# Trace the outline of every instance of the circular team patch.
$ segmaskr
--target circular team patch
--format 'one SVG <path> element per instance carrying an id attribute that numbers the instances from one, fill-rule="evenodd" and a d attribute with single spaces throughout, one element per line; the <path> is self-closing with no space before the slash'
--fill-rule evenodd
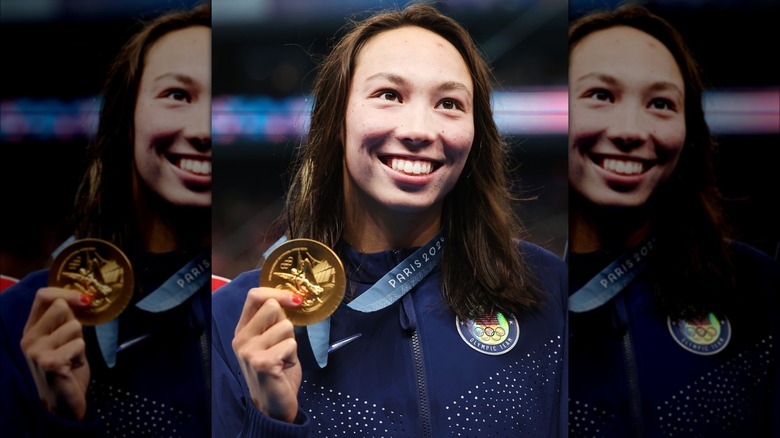
<path id="1" fill-rule="evenodd" d="M 672 321 L 670 317 L 668 319 L 668 325 L 670 333 L 676 342 L 683 348 L 692 353 L 702 355 L 713 355 L 719 353 L 728 345 L 731 335 L 731 327 L 730 323 L 726 317 L 719 318 L 713 313 L 709 313 L 706 317 L 695 320 L 682 320 Z"/>
<path id="2" fill-rule="evenodd" d="M 517 320 L 515 317 L 506 318 L 501 312 L 495 315 L 481 318 L 474 320 L 461 321 L 456 315 L 456 327 L 461 337 L 467 345 L 483 354 L 494 355 L 500 355 L 508 352 L 517 344 L 519 330 Z"/>

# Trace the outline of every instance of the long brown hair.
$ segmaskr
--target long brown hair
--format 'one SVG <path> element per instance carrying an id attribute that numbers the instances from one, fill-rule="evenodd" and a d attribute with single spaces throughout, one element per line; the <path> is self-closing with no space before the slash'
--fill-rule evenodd
<path id="1" fill-rule="evenodd" d="M 544 299 L 514 240 L 524 231 L 512 209 L 506 173 L 507 149 L 494 121 L 491 105 L 492 73 L 471 37 L 463 27 L 431 6 L 415 4 L 398 11 L 380 12 L 360 22 L 351 22 L 351 28 L 335 45 L 321 64 L 314 88 L 314 104 L 307 141 L 299 151 L 296 160 L 296 171 L 286 200 L 286 220 L 290 237 L 306 237 L 319 240 L 330 246 L 335 246 L 342 236 L 345 224 L 343 184 L 343 132 L 348 97 L 357 55 L 368 40 L 381 32 L 407 26 L 415 26 L 432 31 L 450 42 L 460 52 L 474 80 L 474 117 L 475 133 L 472 149 L 459 180 L 444 201 L 442 224 L 445 231 L 445 247 L 442 258 L 442 291 L 446 304 L 461 317 L 471 317 L 478 313 L 508 312 L 517 316 L 537 307 Z"/>
<path id="2" fill-rule="evenodd" d="M 642 5 L 626 4 L 611 11 L 601 11 L 590 13 L 572 22 L 569 28 L 569 53 L 585 37 L 594 32 L 617 26 L 629 26 L 646 33 L 661 42 L 673 56 L 680 70 L 685 86 L 685 111 L 686 137 L 681 156 L 670 182 L 653 195 L 651 211 L 653 231 L 657 237 L 656 254 L 653 274 L 656 281 L 656 293 L 666 311 L 676 317 L 688 317 L 710 311 L 723 311 L 726 292 L 734 285 L 727 239 L 728 227 L 723 214 L 713 168 L 716 145 L 705 119 L 702 99 L 704 84 L 701 69 L 675 27 Z"/>
<path id="3" fill-rule="evenodd" d="M 91 237 L 105 239 L 124 249 L 131 243 L 140 241 L 134 213 L 132 199 L 134 124 L 134 115 L 138 89 L 144 68 L 144 59 L 149 48 L 164 35 L 174 31 L 193 26 L 211 26 L 211 9 L 209 4 L 201 4 L 189 10 L 172 11 L 143 24 L 142 28 L 131 37 L 114 59 L 102 90 L 102 105 L 96 137 L 88 148 L 88 166 L 77 193 L 73 220 L 77 237 Z"/>

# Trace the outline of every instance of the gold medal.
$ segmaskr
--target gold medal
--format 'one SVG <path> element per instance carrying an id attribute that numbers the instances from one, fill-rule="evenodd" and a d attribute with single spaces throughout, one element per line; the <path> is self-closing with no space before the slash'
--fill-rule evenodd
<path id="1" fill-rule="evenodd" d="M 134 278 L 132 268 L 128 259 L 122 251 L 114 245 L 104 240 L 89 238 L 76 240 L 60 251 L 53 261 L 48 280 L 50 286 L 80 291 L 84 299 L 89 301 L 89 305 L 81 309 L 73 309 L 77 318 L 83 325 L 98 325 L 110 321 L 119 316 L 131 300 L 134 288 Z"/>
<path id="2" fill-rule="evenodd" d="M 322 243 L 311 239 L 293 239 L 285 242 L 273 250 L 266 259 L 261 272 L 260 286 L 286 290 L 301 296 L 302 302 L 299 307 L 292 309 L 285 309 L 287 316 L 293 324 L 301 326 L 314 324 L 327 318 L 336 310 L 344 296 L 346 279 L 342 263 L 336 254 L 328 247 Z"/>

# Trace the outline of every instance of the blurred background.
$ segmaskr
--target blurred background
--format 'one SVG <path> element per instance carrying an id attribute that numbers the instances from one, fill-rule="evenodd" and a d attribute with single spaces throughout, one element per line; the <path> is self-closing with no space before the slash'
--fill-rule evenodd
<path id="1" fill-rule="evenodd" d="M 735 227 L 735 237 L 753 245 L 780 261 L 780 183 L 774 166 L 780 159 L 780 66 L 777 61 L 778 20 L 780 16 L 780 2 L 772 0 L 657 0 L 639 2 L 666 19 L 680 31 L 686 43 L 703 70 L 706 87 L 704 102 L 708 124 L 720 146 L 715 166 L 727 216 Z M 599 0 L 569 0 L 570 20 L 594 9 L 611 9 L 622 3 L 633 3 L 633 1 Z"/>
<path id="2" fill-rule="evenodd" d="M 308 122 L 309 98 L 317 61 L 322 57 L 350 19 L 360 19 L 377 10 L 402 6 L 407 2 L 358 0 L 331 2 L 305 0 L 265 1 L 213 0 L 213 77 L 214 97 L 212 118 L 214 138 L 213 273 L 231 278 L 240 272 L 256 267 L 263 253 L 284 231 L 272 223 L 281 211 L 292 153 L 301 142 Z M 564 250 L 567 225 L 566 131 L 567 127 L 567 47 L 566 43 L 567 1 L 490 0 L 456 1 L 443 0 L 431 4 L 465 26 L 481 47 L 497 78 L 494 106 L 498 125 L 512 150 L 514 194 L 527 200 L 515 204 L 533 240 L 561 256 Z"/>
<path id="3" fill-rule="evenodd" d="M 0 11 L 0 52 L 3 62 L 0 91 L 0 274 L 18 277 L 44 266 L 50 253 L 71 233 L 63 225 L 84 166 L 84 148 L 93 134 L 100 105 L 99 91 L 111 59 L 140 21 L 166 10 L 198 3 L 190 0 L 1 0 Z M 282 205 L 289 161 L 306 128 L 315 65 L 350 18 L 360 18 L 373 11 L 404 5 L 391 0 L 214 0 L 213 71 L 214 192 L 213 239 L 214 273 L 230 277 L 253 267 L 282 231 L 273 225 Z M 709 121 L 722 149 L 717 164 L 728 213 L 742 239 L 777 257 L 780 234 L 780 215 L 777 211 L 779 182 L 772 167 L 780 157 L 780 73 L 771 49 L 776 47 L 780 2 L 773 0 L 669 0 L 644 3 L 679 27 L 703 68 L 708 85 L 705 103 Z M 566 136 L 567 114 L 566 28 L 568 21 L 591 9 L 615 6 L 616 0 L 593 0 L 444 0 L 433 3 L 468 28 L 493 66 L 498 82 L 494 98 L 497 120 L 513 151 L 515 194 L 528 200 L 516 204 L 533 241 L 562 256 L 565 246 L 567 222 Z"/>
<path id="4" fill-rule="evenodd" d="M 44 267 L 52 251 L 72 232 L 65 227 L 66 216 L 70 213 L 76 188 L 85 168 L 85 148 L 95 132 L 101 102 L 100 91 L 111 60 L 140 23 L 170 9 L 191 6 L 199 2 L 188 0 L 1 0 L 0 5 L 0 54 L 3 66 L 0 78 L 0 230 L 0 274 L 18 279 L 30 272 Z"/>

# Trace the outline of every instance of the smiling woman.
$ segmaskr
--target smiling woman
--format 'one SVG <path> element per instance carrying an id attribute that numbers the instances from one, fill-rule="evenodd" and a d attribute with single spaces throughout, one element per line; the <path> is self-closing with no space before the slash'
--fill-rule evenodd
<path id="1" fill-rule="evenodd" d="M 571 197 L 570 210 L 570 376 L 570 434 L 575 437 L 676 436 L 775 436 L 778 432 L 778 348 L 778 309 L 773 303 L 780 286 L 777 262 L 753 247 L 729 239 L 711 168 L 715 145 L 704 117 L 701 72 L 675 28 L 642 6 L 626 5 L 613 10 L 589 13 L 570 26 L 570 106 L 569 162 Z"/>
<path id="2" fill-rule="evenodd" d="M 211 203 L 211 159 L 210 106 L 211 102 L 210 57 L 211 29 L 205 26 L 197 26 L 174 31 L 160 38 L 146 55 L 146 67 L 140 82 L 135 112 L 135 124 L 134 157 L 138 171 L 136 175 L 148 186 L 170 204 L 195 207 L 209 207 Z"/>
<path id="3" fill-rule="evenodd" d="M 367 41 L 356 60 L 356 66 L 347 105 L 344 152 L 345 158 L 344 188 L 346 216 L 352 218 L 345 239 L 360 245 L 361 252 L 374 252 L 388 247 L 421 246 L 437 232 L 441 225 L 441 211 L 445 196 L 451 191 L 458 179 L 469 155 L 474 137 L 473 88 L 468 68 L 456 48 L 434 32 L 417 27 L 406 27 L 382 33 Z M 408 236 L 420 236 L 414 241 L 408 241 Z M 382 233 L 381 230 L 395 230 L 391 233 Z M 442 71 L 444 64 L 452 67 Z"/>
<path id="4" fill-rule="evenodd" d="M 288 316 L 307 312 L 313 286 L 330 287 L 319 275 L 320 257 L 291 256 L 267 268 L 245 272 L 214 293 L 213 306 L 214 436 L 334 436 L 343 434 L 422 437 L 459 435 L 511 436 L 530 431 L 539 436 L 562 436 L 566 422 L 566 275 L 564 262 L 548 251 L 520 239 L 522 229 L 512 210 L 506 177 L 506 148 L 493 119 L 489 68 L 465 28 L 430 6 L 412 5 L 402 10 L 381 12 L 353 25 L 332 49 L 318 70 L 309 134 L 299 153 L 283 219 L 287 238 L 319 241 L 334 249 L 346 273 L 344 300 L 331 316 L 309 325 L 295 327 Z M 302 283 L 298 266 L 312 273 L 305 287 L 259 287 L 262 278 L 286 276 Z M 294 276 L 273 269 L 284 264 L 295 267 Z M 275 263 L 275 251 L 267 259 Z"/>
<path id="5" fill-rule="evenodd" d="M 210 313 L 210 214 L 211 198 L 210 69 L 211 9 L 207 4 L 188 10 L 172 11 L 145 23 L 120 50 L 105 81 L 97 136 L 89 148 L 89 164 L 77 194 L 73 221 L 75 244 L 59 249 L 67 261 L 33 273 L 0 294 L 0 376 L 3 433 L 12 436 L 208 436 L 209 386 L 208 317 Z M 98 303 L 121 302 L 129 304 L 104 318 L 87 319 Z M 79 279 L 80 283 L 52 284 L 61 271 Z M 115 290 L 125 291 L 122 300 L 116 299 Z M 101 253 L 103 246 L 115 251 Z"/>
<path id="6" fill-rule="evenodd" d="M 569 167 L 572 188 L 595 204 L 605 207 L 634 207 L 644 205 L 655 190 L 669 180 L 679 160 L 685 139 L 685 106 L 683 78 L 672 55 L 663 45 L 648 34 L 628 26 L 617 26 L 589 34 L 577 44 L 571 54 L 571 110 L 576 116 L 571 119 Z"/>

